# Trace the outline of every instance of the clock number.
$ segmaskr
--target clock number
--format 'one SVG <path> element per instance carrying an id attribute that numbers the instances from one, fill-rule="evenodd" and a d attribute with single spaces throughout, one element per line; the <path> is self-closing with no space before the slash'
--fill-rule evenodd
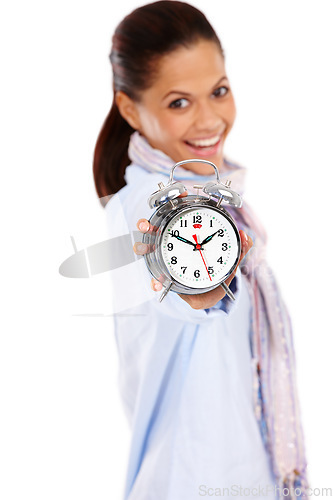
<path id="1" fill-rule="evenodd" d="M 222 243 L 222 250 L 225 251 L 227 250 L 227 243 Z"/>
<path id="2" fill-rule="evenodd" d="M 171 251 L 173 250 L 173 244 L 172 243 L 168 243 L 167 246 L 168 250 Z"/>
<path id="3" fill-rule="evenodd" d="M 208 272 L 209 274 L 213 274 L 214 272 L 213 267 L 211 266 L 208 267 Z"/>
<path id="4" fill-rule="evenodd" d="M 185 220 L 181 219 L 180 222 L 180 226 L 183 227 L 187 227 L 187 220 Z"/>
<path id="5" fill-rule="evenodd" d="M 184 266 L 180 268 L 183 270 L 183 274 L 185 274 L 185 272 L 187 268 L 187 267 Z"/>
<path id="6" fill-rule="evenodd" d="M 218 234 L 218 236 L 223 237 L 224 235 L 224 230 L 223 229 L 219 229 Z"/>
<path id="7" fill-rule="evenodd" d="M 200 276 L 200 271 L 199 270 L 195 270 L 194 273 L 195 278 L 199 278 Z"/>
<path id="8" fill-rule="evenodd" d="M 172 264 L 176 264 L 177 262 L 177 258 L 178 257 L 175 256 L 171 257 L 171 262 Z"/>
<path id="9" fill-rule="evenodd" d="M 177 230 L 172 230 L 170 234 L 171 234 L 171 237 L 177 237 L 175 238 L 179 237 L 179 231 Z"/>
<path id="10" fill-rule="evenodd" d="M 217 263 L 218 261 L 221 265 L 223 261 L 222 259 L 222 255 L 218 260 L 217 258 Z"/>
<path id="11" fill-rule="evenodd" d="M 194 215 L 193 218 L 193 223 L 201 223 L 202 221 L 202 216 L 200 215 Z"/>
<path id="12" fill-rule="evenodd" d="M 213 227 L 213 221 L 211 218 L 210 223 L 210 227 Z"/>

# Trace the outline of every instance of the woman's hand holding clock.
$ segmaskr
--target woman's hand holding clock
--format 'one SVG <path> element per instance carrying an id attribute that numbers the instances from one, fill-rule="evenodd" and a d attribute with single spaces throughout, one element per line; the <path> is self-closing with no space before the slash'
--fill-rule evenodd
<path id="1" fill-rule="evenodd" d="M 226 294 L 222 287 L 218 287 L 207 292 L 193 295 L 179 294 L 180 297 L 190 305 L 193 309 L 206 309 L 212 307 L 223 298 Z M 241 240 L 241 252 L 240 259 L 235 269 L 225 282 L 229 286 L 236 273 L 239 264 L 251 248 L 253 244 L 252 240 L 244 231 L 240 230 L 239 232 Z M 203 248 L 202 246 L 209 243 L 208 242 L 219 232 L 217 231 L 207 237 L 200 243 L 196 239 L 196 235 L 193 235 L 194 243 L 178 235 L 177 239 L 193 246 L 193 250 L 199 250 L 205 267 L 208 267 L 201 251 Z M 153 226 L 145 219 L 138 219 L 137 226 L 140 232 L 145 233 L 150 232 L 154 230 Z M 134 250 L 137 255 L 143 255 L 149 252 L 150 250 L 147 245 L 137 242 L 134 245 Z M 154 291 L 161 291 L 163 287 L 161 283 L 152 277 L 151 286 Z M 187 196 L 188 192 L 184 192 L 180 197 Z"/>

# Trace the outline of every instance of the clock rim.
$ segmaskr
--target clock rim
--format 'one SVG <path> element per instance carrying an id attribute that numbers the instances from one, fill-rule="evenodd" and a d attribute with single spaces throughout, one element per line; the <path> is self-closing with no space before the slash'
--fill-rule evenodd
<path id="1" fill-rule="evenodd" d="M 207 292 L 216 288 L 226 281 L 234 271 L 239 263 L 241 252 L 241 241 L 239 231 L 233 218 L 224 207 L 216 207 L 216 201 L 202 197 L 198 200 L 198 196 L 194 195 L 190 195 L 187 197 L 179 198 L 180 202 L 177 206 L 170 210 L 162 221 L 162 223 L 159 227 L 156 239 L 156 250 L 155 248 L 156 259 L 161 270 L 162 270 L 167 282 L 172 283 L 170 290 L 186 295 L 193 295 Z M 233 228 L 237 239 L 238 247 L 237 256 L 234 263 L 225 276 L 217 283 L 209 287 L 191 287 L 180 282 L 171 275 L 164 261 L 162 253 L 162 239 L 166 229 L 171 220 L 178 216 L 185 211 L 196 210 L 199 208 L 209 208 L 217 212 L 226 218 Z M 197 199 L 198 201 L 195 205 L 192 205 L 193 199 Z M 160 210 L 159 208 L 153 215 L 150 220 L 152 220 L 154 215 Z M 151 272 L 155 279 L 159 279 L 155 275 Z M 188 200 L 191 196 L 192 199 Z"/>

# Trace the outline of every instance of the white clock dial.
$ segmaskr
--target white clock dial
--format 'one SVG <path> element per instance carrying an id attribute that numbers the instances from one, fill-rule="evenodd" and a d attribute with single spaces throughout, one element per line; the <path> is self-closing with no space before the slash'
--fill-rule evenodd
<path id="1" fill-rule="evenodd" d="M 208 207 L 198 207 L 183 210 L 171 220 L 164 229 L 161 239 L 161 252 L 164 263 L 172 277 L 178 282 L 192 288 L 206 288 L 216 285 L 226 278 L 234 268 L 238 260 L 240 244 L 238 233 L 233 224 L 218 210 Z"/>

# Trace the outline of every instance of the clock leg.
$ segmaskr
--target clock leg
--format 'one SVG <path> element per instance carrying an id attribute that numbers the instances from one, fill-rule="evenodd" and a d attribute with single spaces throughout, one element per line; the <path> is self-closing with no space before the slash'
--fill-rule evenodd
<path id="1" fill-rule="evenodd" d="M 169 283 L 169 284 L 164 290 L 161 295 L 159 299 L 159 302 L 163 302 L 162 301 L 170 290 L 171 286 L 172 286 L 172 282 Z"/>
<path id="2" fill-rule="evenodd" d="M 226 284 L 227 283 L 222 282 L 220 285 L 226 293 L 230 299 L 233 299 L 231 300 L 235 301 L 235 297 L 233 293 L 230 289 Z"/>

